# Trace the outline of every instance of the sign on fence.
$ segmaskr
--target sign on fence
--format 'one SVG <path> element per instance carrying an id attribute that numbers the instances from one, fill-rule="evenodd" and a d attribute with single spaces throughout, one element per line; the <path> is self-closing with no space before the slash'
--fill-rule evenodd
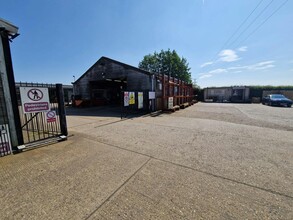
<path id="1" fill-rule="evenodd" d="M 143 92 L 138 92 L 138 109 L 142 109 L 143 107 Z"/>
<path id="2" fill-rule="evenodd" d="M 57 122 L 56 121 L 56 111 L 48 111 L 46 114 L 47 123 Z"/>
<path id="3" fill-rule="evenodd" d="M 20 87 L 20 93 L 22 105 L 24 113 L 28 113 L 45 112 L 49 110 L 50 110 L 50 105 L 48 92 L 48 88 L 25 87 Z"/>

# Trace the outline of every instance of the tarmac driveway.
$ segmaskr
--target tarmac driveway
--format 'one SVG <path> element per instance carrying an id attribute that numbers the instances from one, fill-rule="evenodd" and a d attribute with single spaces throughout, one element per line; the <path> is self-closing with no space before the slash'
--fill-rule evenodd
<path id="1" fill-rule="evenodd" d="M 0 174 L 1 178 L 0 201 L 3 217 L 9 219 L 159 219 L 293 219 L 293 108 L 280 108 L 258 105 L 200 103 L 174 113 L 132 118 L 120 121 L 119 112 L 109 114 L 109 109 L 96 109 L 74 110 L 67 116 L 69 131 L 73 135 L 68 141 L 22 153 L 17 155 L 0 158 Z"/>

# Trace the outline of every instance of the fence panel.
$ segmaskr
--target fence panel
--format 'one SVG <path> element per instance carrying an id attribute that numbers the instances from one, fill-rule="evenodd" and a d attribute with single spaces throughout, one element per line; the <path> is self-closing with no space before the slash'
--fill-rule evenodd
<path id="1" fill-rule="evenodd" d="M 64 106 L 59 106 L 58 103 L 56 91 L 56 85 L 52 84 L 47 84 L 25 83 L 19 83 L 19 86 L 17 87 L 18 107 L 20 115 L 22 131 L 23 134 L 24 144 L 32 143 L 50 138 L 59 136 L 62 134 L 60 125 L 60 121 L 59 108 L 64 108 Z M 49 98 L 49 103 L 50 101 L 49 107 L 50 111 L 35 112 L 29 113 L 25 113 L 21 102 L 20 87 L 46 88 L 48 88 Z"/>

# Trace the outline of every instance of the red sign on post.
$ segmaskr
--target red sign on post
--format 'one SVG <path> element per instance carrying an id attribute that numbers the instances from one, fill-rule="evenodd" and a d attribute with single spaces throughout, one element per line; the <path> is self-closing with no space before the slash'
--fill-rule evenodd
<path id="1" fill-rule="evenodd" d="M 56 121 L 56 112 L 54 111 L 49 111 L 46 113 L 47 123 L 57 122 Z"/>

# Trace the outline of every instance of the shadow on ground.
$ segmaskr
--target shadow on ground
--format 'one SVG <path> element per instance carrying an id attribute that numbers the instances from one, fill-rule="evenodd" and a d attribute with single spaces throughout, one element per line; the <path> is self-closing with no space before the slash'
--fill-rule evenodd
<path id="1" fill-rule="evenodd" d="M 158 112 L 155 112 L 151 113 L 144 110 L 137 110 L 129 108 L 122 108 L 119 106 L 100 106 L 98 107 L 89 107 L 85 108 L 67 107 L 66 110 L 66 115 L 69 116 L 92 116 L 103 117 L 124 118 L 132 118 L 139 117 L 151 114 L 151 116 L 155 117 L 160 115 L 162 113 Z"/>

